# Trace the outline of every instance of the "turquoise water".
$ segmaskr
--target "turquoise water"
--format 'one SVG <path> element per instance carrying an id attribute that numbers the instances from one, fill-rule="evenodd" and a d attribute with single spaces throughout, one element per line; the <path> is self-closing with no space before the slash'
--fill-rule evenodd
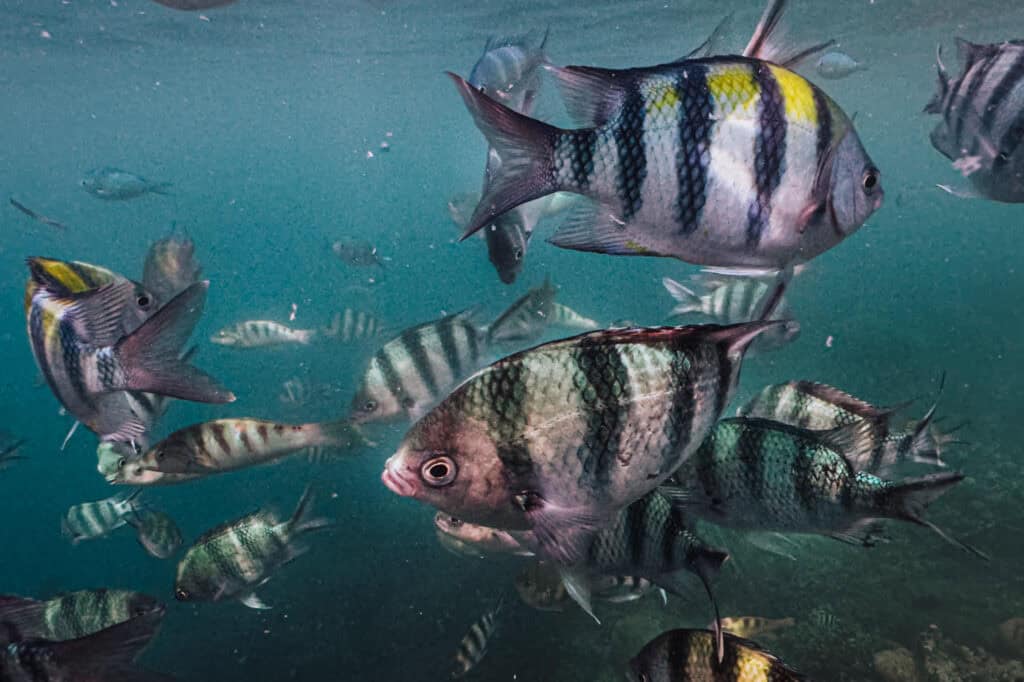
<path id="1" fill-rule="evenodd" d="M 23 461 L 0 475 L 0 592 L 43 597 L 71 589 L 117 587 L 141 590 L 170 602 L 163 629 L 142 661 L 183 680 L 447 679 L 460 637 L 510 584 L 522 564 L 512 559 L 475 560 L 450 555 L 436 543 L 429 507 L 395 496 L 379 483 L 382 465 L 401 439 L 406 425 L 372 428 L 377 446 L 359 457 L 318 466 L 301 459 L 146 492 L 147 502 L 174 515 L 189 541 L 211 526 L 266 505 L 290 512 L 307 481 L 319 489 L 318 510 L 338 524 L 260 591 L 273 610 L 257 614 L 235 603 L 188 605 L 173 601 L 173 564 L 146 557 L 129 532 L 73 547 L 60 536 L 58 520 L 68 506 L 115 493 L 95 471 L 95 438 L 82 430 L 58 452 L 71 421 L 38 378 L 23 329 L 24 258 L 31 255 L 87 261 L 139 279 L 147 246 L 176 227 L 192 237 L 211 289 L 195 340 L 242 319 L 286 319 L 296 304 L 295 326 L 320 327 L 345 306 L 371 311 L 395 330 L 481 303 L 493 316 L 550 273 L 561 301 L 607 325 L 622 318 L 658 325 L 672 304 L 659 282 L 664 275 L 682 279 L 697 268 L 667 259 L 617 258 L 559 250 L 543 242 L 558 220 L 543 222 L 515 286 L 499 282 L 478 239 L 459 244 L 445 205 L 452 194 L 479 189 L 485 144 L 442 71 L 468 73 L 488 36 L 550 27 L 548 51 L 553 62 L 622 66 L 666 62 L 696 46 L 726 12 L 735 11 L 732 45 L 740 49 L 763 8 L 757 2 L 363 2 L 246 0 L 204 13 L 176 12 L 142 0 L 0 2 L 0 186 L 5 194 L 70 226 L 58 232 L 5 207 L 0 255 L 0 351 L 7 360 L 0 395 L 4 429 L 28 440 Z M 993 555 L 992 563 L 976 562 L 920 527 L 892 527 L 893 542 L 867 552 L 822 539 L 802 541 L 793 561 L 740 549 L 715 586 L 724 615 L 795 616 L 799 624 L 771 642 L 771 649 L 818 680 L 878 680 L 871 656 L 898 645 L 912 650 L 932 624 L 951 641 L 1008 660 L 1024 655 L 999 638 L 998 623 L 1024 615 L 1019 397 L 1024 394 L 1020 206 L 951 197 L 933 186 L 963 181 L 927 141 L 934 119 L 919 113 L 934 90 L 934 48 L 941 41 L 952 64 L 954 35 L 985 43 L 1024 36 L 1024 7 L 1008 2 L 834 2 L 792 0 L 788 19 L 799 45 L 831 38 L 870 67 L 841 81 L 816 81 L 851 114 L 886 186 L 886 203 L 858 233 L 814 261 L 788 294 L 804 330 L 794 345 L 747 360 L 737 405 L 765 384 L 803 378 L 827 382 L 881 405 L 917 398 L 913 414 L 922 414 L 943 370 L 948 378 L 939 413 L 970 424 L 946 460 L 970 478 L 933 506 L 928 518 Z M 709 620 L 702 594 L 691 599 L 602 606 L 603 628 L 578 610 L 541 614 L 515 603 L 474 678 L 482 680 L 612 680 L 643 643 L 669 627 L 704 627 Z M 162 436 L 194 422 L 233 415 L 313 422 L 343 415 L 373 344 L 239 351 L 202 342 L 197 362 L 240 396 L 228 407 L 175 403 L 157 431 Z M 115 165 L 173 185 L 173 195 L 106 203 L 89 196 L 77 184 L 85 170 Z M 342 236 L 369 239 L 386 259 L 386 277 L 376 285 L 332 255 L 329 244 Z M 282 382 L 294 376 L 325 389 L 301 408 L 278 400 Z M 536 116 L 566 123 L 556 96 L 547 82 Z M 836 621 L 820 626 L 808 614 L 824 606 Z"/>

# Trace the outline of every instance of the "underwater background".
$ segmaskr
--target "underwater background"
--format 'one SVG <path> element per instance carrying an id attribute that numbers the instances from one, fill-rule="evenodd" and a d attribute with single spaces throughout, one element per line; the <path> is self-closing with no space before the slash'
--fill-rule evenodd
<path id="1" fill-rule="evenodd" d="M 275 609 L 258 613 L 233 602 L 192 605 L 173 601 L 174 565 L 147 557 L 129 532 L 72 547 L 59 533 L 59 518 L 70 505 L 119 493 L 97 474 L 94 437 L 82 430 L 58 451 L 71 421 L 39 381 L 25 335 L 23 304 L 27 255 L 82 260 L 138 279 L 148 244 L 176 229 L 191 237 L 211 288 L 198 329 L 199 363 L 234 391 L 239 401 L 225 407 L 175 402 L 158 428 L 161 436 L 193 422 L 239 415 L 305 423 L 343 416 L 373 344 L 238 351 L 204 342 L 217 329 L 241 319 L 286 319 L 296 304 L 295 326 L 320 327 L 346 306 L 368 311 L 396 330 L 482 303 L 492 317 L 550 274 L 561 302 L 605 325 L 623 319 L 661 325 L 672 304 L 660 279 L 684 277 L 698 268 L 671 259 L 617 258 L 556 249 L 543 241 L 559 219 L 543 222 L 515 285 L 500 283 L 479 239 L 459 243 L 446 207 L 449 196 L 479 189 L 486 145 L 442 71 L 468 72 L 489 36 L 550 29 L 547 51 L 553 62 L 621 67 L 674 60 L 698 44 L 724 15 L 735 12 L 730 46 L 741 49 L 763 8 L 759 1 L 517 2 L 250 0 L 200 13 L 177 12 L 143 0 L 1 0 L 0 5 L 0 189 L 68 225 L 65 232 L 34 223 L 4 204 L 0 245 L 0 411 L 3 430 L 27 439 L 26 460 L 0 474 L 0 592 L 44 598 L 73 588 L 114 587 L 144 591 L 168 603 L 168 615 L 143 663 L 184 680 L 448 679 L 454 652 L 469 625 L 510 588 L 521 562 L 512 558 L 471 559 L 446 553 L 435 539 L 430 507 L 393 495 L 380 484 L 380 469 L 405 432 L 405 425 L 375 427 L 373 450 L 325 464 L 295 460 L 143 493 L 175 518 L 189 541 L 214 524 L 269 505 L 289 513 L 307 483 L 317 486 L 316 510 L 338 524 L 313 539 L 310 553 L 278 573 L 260 594 Z M 872 657 L 897 645 L 913 650 L 933 625 L 948 641 L 1008 659 L 1024 657 L 999 635 L 999 623 L 1024 615 L 1024 525 L 1021 398 L 1024 394 L 1024 320 L 1020 206 L 953 197 L 935 188 L 960 177 L 928 142 L 934 120 L 920 112 L 934 91 L 936 44 L 955 62 L 954 36 L 985 43 L 1024 37 L 1024 5 L 1009 1 L 793 0 L 786 19 L 798 44 L 833 38 L 870 67 L 841 81 L 818 82 L 850 115 L 886 182 L 886 203 L 859 232 L 813 261 L 787 294 L 803 330 L 793 345 L 747 359 L 735 407 L 764 385 L 797 378 L 827 382 L 883 406 L 916 399 L 909 413 L 923 414 L 947 373 L 938 413 L 969 424 L 943 459 L 969 476 L 930 510 L 930 520 L 993 555 L 990 563 L 973 560 L 920 527 L 892 526 L 892 542 L 866 551 L 818 538 L 799 540 L 792 558 L 738 551 L 715 585 L 723 615 L 794 617 L 798 623 L 775 639 L 771 650 L 816 680 L 880 680 Z M 600 628 L 579 609 L 539 614 L 516 602 L 472 677 L 481 680 L 618 680 L 624 663 L 650 638 L 670 627 L 705 627 L 710 615 L 699 587 L 691 598 L 603 606 Z M 172 194 L 122 202 L 98 202 L 78 185 L 84 171 L 109 164 L 173 183 Z M 375 283 L 331 254 L 330 243 L 343 236 L 369 240 L 386 259 L 385 275 Z M 298 407 L 280 401 L 281 383 L 295 376 L 318 388 L 317 397 Z M 535 116 L 566 124 L 565 113 L 548 82 Z"/>

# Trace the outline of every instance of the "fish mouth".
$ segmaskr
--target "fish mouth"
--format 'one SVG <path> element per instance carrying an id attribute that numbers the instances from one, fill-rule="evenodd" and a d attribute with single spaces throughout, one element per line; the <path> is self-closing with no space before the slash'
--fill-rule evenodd
<path id="1" fill-rule="evenodd" d="M 403 476 L 396 468 L 391 458 L 386 464 L 381 476 L 382 483 L 393 492 L 402 497 L 412 497 L 415 492 L 415 485 Z"/>

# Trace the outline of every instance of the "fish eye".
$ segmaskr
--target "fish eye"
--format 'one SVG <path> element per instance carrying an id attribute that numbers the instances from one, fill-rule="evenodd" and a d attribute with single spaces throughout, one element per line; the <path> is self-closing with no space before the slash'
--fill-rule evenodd
<path id="1" fill-rule="evenodd" d="M 371 399 L 366 401 L 362 408 L 364 412 L 372 412 L 376 410 L 378 406 L 377 401 Z"/>
<path id="2" fill-rule="evenodd" d="M 523 252 L 522 249 L 517 248 L 514 252 L 514 258 L 517 262 L 521 261 L 523 256 Z"/>
<path id="3" fill-rule="evenodd" d="M 402 407 L 406 409 L 410 409 L 414 407 L 415 403 L 414 398 L 406 396 L 401 402 Z"/>
<path id="4" fill-rule="evenodd" d="M 421 466 L 421 475 L 428 484 L 434 487 L 442 487 L 448 485 L 454 481 L 456 477 L 457 469 L 454 461 L 446 455 L 429 459 Z"/>
<path id="5" fill-rule="evenodd" d="M 118 460 L 117 467 L 119 470 L 123 468 L 127 463 L 127 459 L 123 457 Z"/>
<path id="6" fill-rule="evenodd" d="M 867 169 L 863 175 L 862 184 L 863 188 L 868 192 L 872 191 L 877 187 L 879 179 L 879 172 L 875 169 Z"/>
<path id="7" fill-rule="evenodd" d="M 180 601 L 186 601 L 189 597 L 189 592 L 182 588 L 177 588 L 175 591 L 175 598 Z"/>
<path id="8" fill-rule="evenodd" d="M 151 301 L 150 297 L 144 294 L 140 294 L 137 298 L 137 305 L 141 308 L 146 308 L 150 305 Z"/>

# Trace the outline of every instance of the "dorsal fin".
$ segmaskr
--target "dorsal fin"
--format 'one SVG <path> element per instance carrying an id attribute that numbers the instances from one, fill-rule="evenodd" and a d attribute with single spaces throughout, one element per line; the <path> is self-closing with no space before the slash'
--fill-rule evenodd
<path id="1" fill-rule="evenodd" d="M 575 123 L 583 127 L 599 127 L 605 124 L 620 107 L 630 85 L 629 78 L 622 71 L 582 66 L 572 66 L 560 67 L 552 65 L 544 66 L 555 78 L 569 114 Z"/>
<path id="2" fill-rule="evenodd" d="M 836 41 L 830 40 L 805 49 L 787 51 L 785 37 L 780 29 L 781 21 L 786 9 L 786 0 L 770 0 L 748 44 L 743 52 L 743 56 L 770 62 L 787 67 L 792 67 L 834 45 Z"/>
<path id="3" fill-rule="evenodd" d="M 849 464 L 852 471 L 857 472 L 864 468 L 864 465 L 870 462 L 875 448 L 879 440 L 877 432 L 877 424 L 870 420 L 860 420 L 856 422 L 826 431 L 810 431 L 821 443 L 843 457 Z"/>
<path id="4" fill-rule="evenodd" d="M 836 406 L 863 419 L 871 419 L 888 418 L 894 410 L 890 409 L 877 407 L 852 395 L 832 386 L 815 382 L 801 380 L 788 383 L 799 392 Z"/>

